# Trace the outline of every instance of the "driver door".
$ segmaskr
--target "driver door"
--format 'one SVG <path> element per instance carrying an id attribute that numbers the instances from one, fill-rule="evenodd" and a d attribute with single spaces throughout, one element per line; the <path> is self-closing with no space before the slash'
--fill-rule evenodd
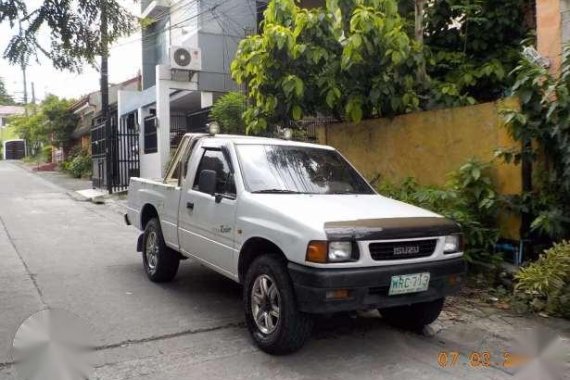
<path id="1" fill-rule="evenodd" d="M 235 223 L 237 204 L 237 197 L 233 169 L 229 156 L 220 148 L 203 148 L 197 170 L 192 184 L 187 186 L 181 200 L 179 223 L 179 235 L 181 247 L 184 251 L 223 272 L 230 277 L 234 277 L 235 256 Z M 199 179 L 201 170 L 212 170 L 216 172 L 216 196 L 201 191 L 199 187 Z"/>

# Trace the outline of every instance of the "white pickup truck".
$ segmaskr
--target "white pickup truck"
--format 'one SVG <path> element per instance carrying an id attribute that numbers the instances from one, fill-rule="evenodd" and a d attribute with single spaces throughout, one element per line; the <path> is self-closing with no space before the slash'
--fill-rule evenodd
<path id="1" fill-rule="evenodd" d="M 137 243 L 148 279 L 156 282 L 171 281 L 175 276 L 181 259 L 190 258 L 243 285 L 243 303 L 247 326 L 256 344 L 267 353 L 282 354 L 298 350 L 310 334 L 314 314 L 377 308 L 388 322 L 402 328 L 418 329 L 436 320 L 442 309 L 445 296 L 457 291 L 464 279 L 463 238 L 457 224 L 429 211 L 378 195 L 362 176 L 333 147 L 267 138 L 223 135 L 187 134 L 183 138 L 162 181 L 132 178 L 129 186 L 126 222 L 143 231 Z"/>

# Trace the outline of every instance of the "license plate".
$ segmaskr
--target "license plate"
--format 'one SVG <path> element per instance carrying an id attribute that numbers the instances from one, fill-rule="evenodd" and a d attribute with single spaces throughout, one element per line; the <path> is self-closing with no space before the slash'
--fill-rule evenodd
<path id="1" fill-rule="evenodd" d="M 429 287 L 430 273 L 428 272 L 426 273 L 419 273 L 415 274 L 403 275 L 392 276 L 389 291 L 389 295 L 394 295 L 426 291 Z"/>

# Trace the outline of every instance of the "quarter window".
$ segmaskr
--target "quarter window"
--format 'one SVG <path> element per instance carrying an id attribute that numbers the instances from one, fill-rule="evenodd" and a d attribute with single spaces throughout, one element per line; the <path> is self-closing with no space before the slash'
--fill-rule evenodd
<path id="1" fill-rule="evenodd" d="M 205 151 L 199 164 L 195 180 L 193 185 L 193 189 L 198 190 L 199 177 L 202 170 L 212 170 L 216 172 L 216 193 L 231 197 L 235 197 L 236 191 L 234 176 L 230 169 L 230 167 L 226 158 L 221 150 L 205 150 Z"/>

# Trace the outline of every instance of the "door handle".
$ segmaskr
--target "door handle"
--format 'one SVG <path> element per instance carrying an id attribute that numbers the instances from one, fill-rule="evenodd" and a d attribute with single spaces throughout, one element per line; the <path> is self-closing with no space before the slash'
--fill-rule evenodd
<path id="1" fill-rule="evenodd" d="M 194 203 L 192 202 L 187 202 L 186 206 L 187 208 L 188 209 L 193 210 L 194 208 Z"/>

